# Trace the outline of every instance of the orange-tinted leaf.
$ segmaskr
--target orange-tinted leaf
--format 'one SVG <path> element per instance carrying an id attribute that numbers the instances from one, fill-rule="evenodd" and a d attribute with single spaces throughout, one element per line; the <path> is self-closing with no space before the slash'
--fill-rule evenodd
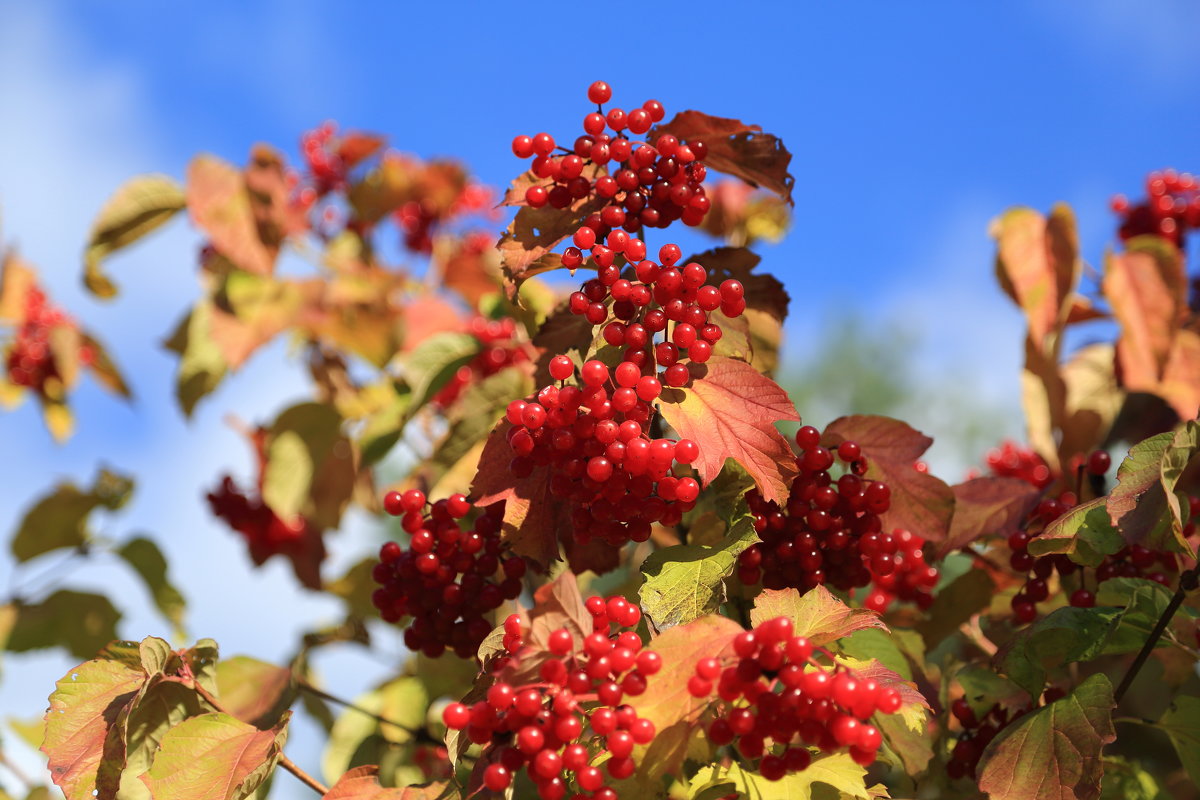
<path id="1" fill-rule="evenodd" d="M 1094 305 L 1088 297 L 1074 293 L 1071 297 L 1066 320 L 1066 324 L 1074 324 L 1103 319 L 1108 319 L 1110 315 Z"/>
<path id="2" fill-rule="evenodd" d="M 114 660 L 93 660 L 75 667 L 57 682 L 46 716 L 46 734 L 41 748 L 47 755 L 51 778 L 63 791 L 68 800 L 93 800 L 98 784 L 108 787 L 103 797 L 112 798 L 124 763 L 124 742 L 120 731 L 113 731 L 148 678 L 143 670 L 128 663 Z"/>
<path id="3" fill-rule="evenodd" d="M 790 483 L 796 474 L 795 457 L 788 442 L 775 427 L 775 422 L 800 420 L 785 390 L 745 362 L 724 358 L 712 358 L 686 388 L 664 390 L 660 409 L 665 419 L 682 437 L 696 441 L 701 454 L 693 465 L 706 485 L 716 478 L 729 457 L 742 465 L 754 480 L 765 499 L 784 502 Z"/>
<path id="4" fill-rule="evenodd" d="M 194 158 L 188 169 L 186 194 L 189 212 L 194 222 L 209 236 L 215 249 L 246 271 L 258 274 L 270 274 L 273 269 L 275 253 L 266 246 L 260 238 L 250 195 L 241 172 L 231 165 L 213 156 L 203 155 Z"/>
<path id="5" fill-rule="evenodd" d="M 1187 279 L 1179 252 L 1158 236 L 1145 236 L 1129 240 L 1126 252 L 1110 255 L 1106 263 L 1102 288 L 1122 329 L 1117 344 L 1117 356 L 1123 385 L 1129 390 L 1155 392 L 1170 355 L 1175 334 L 1187 312 Z"/>
<path id="6" fill-rule="evenodd" d="M 244 172 L 244 180 L 249 196 L 259 240 L 266 246 L 273 259 L 277 254 L 284 240 L 289 234 L 302 232 L 307 229 L 306 214 L 290 202 L 283 157 L 278 151 L 266 145 L 258 144 L 253 147 L 249 163 Z"/>
<path id="7" fill-rule="evenodd" d="M 472 485 L 472 495 L 479 506 L 502 501 L 506 503 L 501 536 L 518 554 L 532 559 L 545 568 L 558 558 L 558 536 L 560 531 L 570 531 L 570 517 L 564 503 L 550 492 L 548 467 L 536 467 L 527 478 L 517 479 L 508 467 L 514 456 L 506 437 L 510 424 L 503 420 L 488 437 L 481 455 L 478 470 Z"/>
<path id="8" fill-rule="evenodd" d="M 914 469 L 914 463 L 932 443 L 932 439 L 898 420 L 880 416 L 854 415 L 837 419 L 828 426 L 822 437 L 822 444 L 827 447 L 834 447 L 846 440 L 858 442 L 869 466 L 867 477 L 888 483 L 891 491 L 891 507 L 882 517 L 884 529 L 904 528 L 927 540 L 940 542 L 947 534 L 954 508 L 955 499 L 953 490 L 940 479 Z"/>
<path id="9" fill-rule="evenodd" d="M 276 666 L 244 655 L 219 661 L 216 668 L 218 695 L 222 708 L 230 714 L 242 721 L 260 728 L 267 728 L 275 723 L 284 709 L 289 706 L 296 693 L 290 669 Z"/>
<path id="10" fill-rule="evenodd" d="M 1030 335 L 1038 349 L 1046 349 L 1048 337 L 1057 332 L 1066 318 L 1067 306 L 1080 269 L 1074 217 L 1069 207 L 1060 204 L 1055 206 L 1049 219 L 1033 209 L 1020 207 L 1011 209 L 994 222 L 991 233 L 997 242 L 996 272 L 1001 285 L 1026 314 Z"/>
<path id="11" fill-rule="evenodd" d="M 35 269 L 13 252 L 9 251 L 4 254 L 3 264 L 0 268 L 0 321 L 15 324 L 23 322 L 27 313 L 26 299 L 29 291 L 37 287 L 37 278 Z"/>
<path id="12" fill-rule="evenodd" d="M 756 626 L 776 617 L 785 617 L 793 621 L 794 635 L 807 637 L 815 646 L 823 646 L 860 630 L 871 628 L 887 629 L 877 613 L 863 608 L 849 608 L 822 586 L 818 585 L 801 596 L 797 589 L 775 590 L 765 590 L 756 598 L 751 614 L 751 622 Z"/>
<path id="13" fill-rule="evenodd" d="M 434 783 L 422 786 L 413 786 L 386 788 L 379 783 L 379 766 L 365 765 L 346 771 L 323 797 L 323 800 L 435 800 L 446 793 L 447 786 L 445 782 Z"/>
<path id="14" fill-rule="evenodd" d="M 970 544 L 983 536 L 1010 533 L 1039 502 L 1041 493 L 1037 488 L 1020 479 L 1003 477 L 980 477 L 952 486 L 955 501 L 949 534 L 937 547 L 937 558 L 943 558 L 953 551 Z"/>
<path id="15" fill-rule="evenodd" d="M 1103 747 L 1116 739 L 1111 716 L 1114 705 L 1111 684 L 1104 674 L 1096 674 L 1086 679 L 1069 695 L 1017 720 L 1004 729 L 985 750 L 979 766 L 979 788 L 995 800 L 1027 800 L 1031 798 L 1062 800 L 1096 800 L 1100 795 L 1103 768 L 1101 758 Z"/>
<path id="16" fill-rule="evenodd" d="M 132 393 L 119 369 L 115 364 L 102 343 L 86 332 L 82 332 L 81 346 L 90 350 L 90 359 L 84 362 L 97 382 L 110 391 L 120 396 L 128 399 L 132 398 Z"/>
<path id="17" fill-rule="evenodd" d="M 149 771 L 141 777 L 155 800 L 242 800 L 260 786 L 274 768 L 285 742 L 289 711 L 274 728 L 262 731 L 227 714 L 209 713 L 193 717 L 170 729 L 162 739 L 159 750 Z"/>
<path id="18" fill-rule="evenodd" d="M 338 138 L 337 154 L 345 166 L 349 169 L 378 152 L 386 144 L 386 140 L 383 136 L 356 131 L 347 131 Z"/>
<path id="19" fill-rule="evenodd" d="M 1101 444 L 1109 432 L 1126 399 L 1125 393 L 1119 386 L 1115 373 L 1115 350 L 1110 343 L 1088 345 L 1080 349 L 1059 369 L 1065 389 L 1065 413 L 1061 426 L 1061 440 L 1058 451 L 1069 460 L 1071 455 L 1090 452 Z M 1198 362 L 1196 375 L 1200 377 L 1200 364 Z"/>
<path id="20" fill-rule="evenodd" d="M 701 112 L 690 110 L 678 113 L 669 123 L 658 126 L 647 138 L 668 133 L 686 141 L 702 140 L 709 149 L 704 162 L 709 168 L 738 177 L 755 186 L 762 186 L 790 202 L 794 179 L 788 171 L 791 155 L 776 136 L 762 133 L 759 126 L 745 124 L 738 120 L 710 116 Z"/>
<path id="21" fill-rule="evenodd" d="M 1186 328 L 1177 331 L 1157 393 L 1165 398 L 1181 419 L 1195 418 L 1200 412 L 1200 331 Z"/>
<path id="22" fill-rule="evenodd" d="M 657 732 L 655 738 L 639 757 L 637 774 L 639 783 L 648 783 L 677 769 L 690 750 L 707 751 L 701 728 L 700 712 L 709 699 L 699 700 L 691 696 L 687 690 L 688 679 L 694 674 L 696 663 L 703 658 L 732 656 L 732 641 L 743 629 L 735 622 L 722 616 L 706 616 L 684 625 L 673 627 L 653 639 L 647 649 L 657 652 L 663 659 L 663 669 L 651 678 L 647 692 L 629 700 L 640 716 L 651 721 Z"/>
<path id="23" fill-rule="evenodd" d="M 501 286 L 501 280 L 499 256 L 494 246 L 494 242 L 488 234 L 479 234 L 466 237 L 455 235 L 439 236 L 433 242 L 433 262 L 443 286 L 456 292 L 475 308 L 481 299 L 499 290 Z"/>
<path id="24" fill-rule="evenodd" d="M 404 319 L 404 328 L 403 351 L 410 351 L 432 336 L 444 332 L 465 330 L 465 323 L 462 314 L 453 304 L 434 296 L 427 296 L 411 306 Z"/>
<path id="25" fill-rule="evenodd" d="M 586 217 L 600 210 L 606 202 L 590 195 L 566 209 L 556 209 L 548 205 L 538 209 L 522 207 L 498 243 L 503 272 L 509 282 L 508 290 L 510 297 L 514 297 L 522 281 L 534 275 L 561 268 L 561 259 L 550 251 L 560 242 L 575 231 Z"/>

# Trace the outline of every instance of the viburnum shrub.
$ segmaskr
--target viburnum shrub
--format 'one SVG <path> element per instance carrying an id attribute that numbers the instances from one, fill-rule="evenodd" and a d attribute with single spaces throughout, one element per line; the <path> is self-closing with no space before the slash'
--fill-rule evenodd
<path id="1" fill-rule="evenodd" d="M 617 798 L 1162 797 L 1200 779 L 1200 696 L 1194 687 L 1200 640 L 1195 518 L 1200 512 L 1200 293 L 1189 296 L 1184 234 L 1197 225 L 1197 180 L 1168 170 L 1150 174 L 1145 200 L 1115 199 L 1117 241 L 1087 284 L 1072 211 L 1013 208 L 995 219 L 996 276 L 1027 322 L 1021 390 L 1026 440 L 998 442 L 979 468 L 953 484 L 934 475 L 925 457 L 933 439 L 898 420 L 853 412 L 820 427 L 805 423 L 775 377 L 790 297 L 749 246 L 783 234 L 792 198 L 791 153 L 760 127 L 646 100 L 635 107 L 600 80 L 575 97 L 582 130 L 540 132 L 532 114 L 512 141 L 491 144 L 521 161 L 504 195 L 480 184 L 459 163 L 402 155 L 379 136 L 325 124 L 301 136 L 299 161 L 259 144 L 244 167 L 199 155 L 181 184 L 165 176 L 139 176 L 120 188 L 98 216 L 85 251 L 84 284 L 101 299 L 117 295 L 104 260 L 185 210 L 204 240 L 199 252 L 200 295 L 165 341 L 178 360 L 176 398 L 187 415 L 266 343 L 286 333 L 313 392 L 270 419 L 239 423 L 254 451 L 250 489 L 225 474 L 206 498 L 212 513 L 243 538 L 254 564 L 285 558 L 306 590 L 338 598 L 345 617 L 305 635 L 289 665 L 220 656 L 211 639 L 178 650 L 161 638 L 118 640 L 115 609 L 103 595 L 66 589 L 25 592 L 0 609 L 0 644 L 14 652 L 61 645 L 83 660 L 52 693 L 41 741 L 52 779 L 70 800 L 148 796 L 156 800 L 240 799 L 264 793 L 277 766 L 327 798 Z M 10 325 L 3 397 L 34 391 L 55 434 L 70 433 L 65 394 L 85 366 L 108 388 L 129 393 L 103 348 L 46 299 L 32 269 L 7 252 L 0 289 L 0 319 Z M 92 535 L 90 514 L 122 507 L 132 482 L 104 470 L 89 489 L 64 482 L 30 507 L 11 545 L 21 565 L 53 550 L 115 554 L 141 578 L 178 639 L 184 638 L 184 603 L 153 540 Z M 319 681 L 313 653 L 336 642 L 369 648 L 395 626 L 407 651 L 392 675 L 352 702 Z M 387 521 L 384 538 L 341 574 L 329 575 L 327 542 L 353 508 Z M 315 718 L 330 736 L 318 776 L 282 753 L 294 706 Z M 699 233 L 718 240 L 710 250 L 684 252 Z M 495 229 L 503 208 L 516 209 L 505 231 Z M 302 254 L 310 265 L 294 270 L 284 254 Z"/>

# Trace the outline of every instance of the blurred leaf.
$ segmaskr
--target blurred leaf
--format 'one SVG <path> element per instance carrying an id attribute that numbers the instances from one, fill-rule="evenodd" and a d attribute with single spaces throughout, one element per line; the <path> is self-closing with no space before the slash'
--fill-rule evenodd
<path id="1" fill-rule="evenodd" d="M 494 237 L 485 233 L 465 236 L 457 235 L 442 235 L 434 238 L 432 259 L 443 286 L 456 292 L 471 306 L 476 307 L 482 298 L 499 291 L 502 285 L 499 255 L 495 247 Z"/>
<path id="2" fill-rule="evenodd" d="M 237 656 L 219 661 L 216 667 L 217 696 L 224 710 L 241 721 L 265 730 L 274 726 L 296 697 L 297 691 L 290 669 L 280 667 L 246 656 Z"/>
<path id="3" fill-rule="evenodd" d="M 68 406 L 62 402 L 42 398 L 42 410 L 43 418 L 47 428 L 57 442 L 62 443 L 73 434 L 75 426 L 74 417 Z"/>
<path id="4" fill-rule="evenodd" d="M 133 490 L 133 480 L 101 468 L 89 490 L 82 490 L 70 481 L 60 482 L 53 491 L 39 499 L 24 515 L 10 545 L 12 553 L 18 562 L 24 562 L 56 549 L 82 546 L 91 538 L 88 523 L 91 512 L 100 506 L 115 511 L 127 502 Z"/>
<path id="5" fill-rule="evenodd" d="M 1062 440 L 1059 446 L 1060 454 L 1070 454 L 1090 452 L 1102 443 L 1120 412 L 1126 396 L 1118 383 L 1115 371 L 1115 350 L 1111 344 L 1092 344 L 1079 349 L 1060 370 L 1066 390 L 1066 413 L 1062 426 Z"/>
<path id="6" fill-rule="evenodd" d="M 979 788 L 995 800 L 1027 800 L 1034 797 L 1067 800 L 1094 800 L 1100 796 L 1102 770 L 1101 755 L 1103 747 L 1116 739 L 1110 715 L 1114 706 L 1111 683 L 1102 673 L 1087 678 L 1065 697 L 1018 719 L 1001 731 L 985 750 L 979 765 Z"/>
<path id="7" fill-rule="evenodd" d="M 423 727 L 429 702 L 424 686 L 417 677 L 400 677 L 387 682 L 354 700 L 353 706 L 343 709 L 332 730 L 322 761 L 322 773 L 330 783 L 350 769 L 368 763 L 379 763 L 392 748 L 412 741 L 414 732 Z M 395 724 L 383 723 L 371 714 L 384 718 Z"/>
<path id="8" fill-rule="evenodd" d="M 1169 736 L 1187 773 L 1195 784 L 1200 785 L 1200 698 L 1192 696 L 1180 695 L 1173 698 L 1170 708 L 1164 714 L 1159 723 Z"/>
<path id="9" fill-rule="evenodd" d="M 1141 545 L 1153 550 L 1167 550 L 1190 553 L 1194 551 L 1182 532 L 1186 514 L 1176 490 L 1179 477 L 1192 459 L 1200 450 L 1200 421 L 1190 420 L 1176 431 L 1159 434 L 1133 446 L 1118 468 L 1117 483 L 1107 500 L 1107 511 L 1127 543 Z"/>
<path id="10" fill-rule="evenodd" d="M 424 466 L 430 485 L 435 485 L 478 444 L 482 443 L 496 424 L 503 416 L 510 402 L 527 396 L 534 390 L 534 383 L 527 370 L 519 366 L 512 366 L 481 380 L 470 383 L 462 394 L 446 412 L 448 427 L 446 434 Z"/>
<path id="11" fill-rule="evenodd" d="M 101 342 L 90 335 L 84 332 L 81 339 L 81 346 L 90 349 L 92 356 L 88 368 L 96 381 L 102 386 L 112 392 L 126 399 L 132 398 L 132 393 L 124 378 Z"/>
<path id="12" fill-rule="evenodd" d="M 465 365 L 480 352 L 481 346 L 478 338 L 466 333 L 446 332 L 433 335 L 418 345 L 404 360 L 404 378 L 412 390 L 412 402 L 410 406 L 410 413 L 421 408 L 438 392 L 460 367 Z"/>
<path id="13" fill-rule="evenodd" d="M 378 617 L 378 610 L 372 601 L 373 592 L 379 588 L 373 577 L 374 566 L 380 562 L 376 556 L 370 556 L 361 560 L 348 569 L 340 578 L 326 584 L 326 590 L 344 600 L 349 614 L 364 619 Z"/>
<path id="14" fill-rule="evenodd" d="M 186 636 L 183 620 L 186 609 L 186 601 L 180 592 L 169 580 L 167 573 L 167 563 L 157 544 L 150 539 L 139 537 L 128 541 L 115 551 L 141 577 L 152 597 L 156 607 L 174 627 L 177 636 Z"/>
<path id="15" fill-rule="evenodd" d="M 302 403 L 284 410 L 271 425 L 266 442 L 266 462 L 263 469 L 263 500 L 281 519 L 289 520 L 307 511 L 306 516 L 320 518 L 323 527 L 331 527 L 336 524 L 352 490 L 352 481 L 341 481 L 340 491 L 329 497 L 323 507 L 316 504 L 314 494 L 318 489 L 318 474 L 327 470 L 327 462 L 337 462 L 341 468 L 342 476 L 352 478 L 349 443 L 341 434 L 341 417 L 332 406 L 316 403 Z"/>
<path id="16" fill-rule="evenodd" d="M 261 731 L 226 714 L 208 713 L 186 720 L 166 733 L 151 768 L 142 778 L 156 800 L 241 800 L 253 792 L 274 769 L 286 737 L 289 713 L 271 730 Z"/>
<path id="17" fill-rule="evenodd" d="M 996 590 L 995 582 L 986 571 L 973 569 L 956 578 L 936 593 L 934 602 L 926 612 L 926 618 L 918 623 L 916 627 L 927 647 L 932 648 L 954 633 L 973 616 L 987 609 Z"/>
<path id="18" fill-rule="evenodd" d="M 174 180 L 164 175 L 142 175 L 128 180 L 110 197 L 94 220 L 85 252 L 85 270 L 84 283 L 93 294 L 103 298 L 111 298 L 117 294 L 116 287 L 101 268 L 102 260 L 117 250 L 129 245 L 164 224 L 185 207 L 185 198 L 182 187 Z"/>
<path id="19" fill-rule="evenodd" d="M 836 753 L 815 758 L 807 769 L 788 774 L 778 781 L 768 780 L 757 773 L 749 771 L 736 762 L 724 767 L 707 766 L 700 769 L 692 781 L 695 794 L 688 795 L 699 800 L 701 789 L 720 787 L 725 796 L 733 795 L 754 800 L 816 800 L 820 798 L 840 798 L 844 800 L 868 800 L 880 796 L 865 786 L 867 769 L 855 763 L 848 753 Z M 718 797 L 715 793 L 704 797 Z"/>
<path id="20" fill-rule="evenodd" d="M 188 166 L 186 196 L 188 209 L 194 223 L 208 235 L 214 248 L 239 267 L 249 272 L 266 275 L 273 271 L 275 252 L 264 244 L 260 237 L 249 192 L 242 174 L 236 167 L 211 155 L 199 155 Z"/>
<path id="21" fill-rule="evenodd" d="M 379 767 L 372 765 L 364 765 L 345 772 L 324 796 L 322 800 L 436 800 L 446 794 L 447 786 L 446 782 L 434 783 L 422 786 L 409 786 L 393 788 L 384 788 L 379 781 Z"/>
<path id="22" fill-rule="evenodd" d="M 963 697 L 980 720 L 995 706 L 1009 712 L 1027 708 L 1031 702 L 1031 694 L 1012 682 L 983 665 L 968 665 L 956 673 L 955 678 L 963 689 Z"/>
<path id="23" fill-rule="evenodd" d="M 93 656 L 110 641 L 117 638 L 116 625 L 121 615 L 105 595 L 60 589 L 39 604 L 14 603 L 17 615 L 6 645 L 8 651 L 19 652 L 61 646 L 76 657 L 88 658 Z"/>
<path id="24" fill-rule="evenodd" d="M 180 357 L 176 381 L 176 397 L 186 417 L 190 417 L 198 401 L 216 389 L 225 376 L 229 367 L 211 334 L 211 322 L 214 312 L 210 301 L 204 300 L 198 302 L 183 320 L 166 343 L 167 348 L 177 353 Z"/>
<path id="25" fill-rule="evenodd" d="M 1041 491 L 1021 479 L 1002 477 L 982 477 L 969 480 L 951 487 L 954 494 L 954 510 L 951 519 L 949 535 L 936 546 L 937 558 L 943 558 L 951 552 L 966 546 L 987 535 L 1007 534 L 1017 527 L 1040 500 Z"/>
<path id="26" fill-rule="evenodd" d="M 1171 800 L 1160 786 L 1154 776 L 1136 762 L 1110 755 L 1103 758 L 1103 778 L 1101 800 Z"/>
<path id="27" fill-rule="evenodd" d="M 794 454 L 788 442 L 776 428 L 775 423 L 800 419 L 785 391 L 771 380 L 745 362 L 722 358 L 714 358 L 702 365 L 707 369 L 693 379 L 687 389 L 665 389 L 659 406 L 664 418 L 682 437 L 695 441 L 700 447 L 700 458 L 693 465 L 705 486 L 715 479 L 729 457 L 739 463 L 753 478 L 765 500 L 783 502 L 796 471 Z"/>
<path id="28" fill-rule="evenodd" d="M 27 298 L 30 290 L 37 288 L 37 276 L 36 269 L 10 249 L 3 253 L 3 261 L 0 265 L 0 320 L 15 325 L 19 324 L 25 320 L 27 313 Z"/>

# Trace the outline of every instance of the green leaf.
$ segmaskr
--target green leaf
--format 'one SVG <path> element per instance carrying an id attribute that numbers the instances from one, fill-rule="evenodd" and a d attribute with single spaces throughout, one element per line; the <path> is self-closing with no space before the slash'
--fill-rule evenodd
<path id="1" fill-rule="evenodd" d="M 406 357 L 404 364 L 404 378 L 412 390 L 411 412 L 424 406 L 435 393 L 441 389 L 460 367 L 465 365 L 480 352 L 480 341 L 467 333 L 451 332 L 442 332 L 425 339 Z"/>
<path id="2" fill-rule="evenodd" d="M 241 800 L 254 792 L 275 767 L 285 741 L 289 712 L 273 729 L 261 731 L 229 715 L 215 712 L 191 718 L 172 728 L 165 735 L 151 768 L 141 779 L 149 788 L 155 800 Z"/>
<path id="3" fill-rule="evenodd" d="M 1065 697 L 1017 720 L 1002 731 L 985 750 L 979 765 L 979 788 L 995 800 L 1028 800 L 1032 798 L 1060 798 L 1064 800 L 1094 800 L 1099 797 L 1102 771 L 1101 753 L 1104 746 L 1116 739 L 1110 714 L 1114 706 L 1111 683 L 1104 674 L 1096 674 L 1089 677 Z"/>
<path id="4" fill-rule="evenodd" d="M 972 665 L 963 668 L 954 677 L 963 689 L 963 697 L 980 720 L 997 704 L 1003 709 L 1010 711 L 1027 707 L 1031 700 L 1031 695 L 1015 683 L 984 666 Z"/>
<path id="5" fill-rule="evenodd" d="M 1110 756 L 1103 758 L 1103 779 L 1101 800 L 1171 800 L 1152 775 L 1136 762 L 1117 756 Z"/>
<path id="6" fill-rule="evenodd" d="M 475 446 L 486 438 L 511 401 L 528 396 L 534 389 L 533 381 L 524 369 L 514 367 L 503 370 L 480 381 L 471 383 L 447 413 L 448 431 L 426 465 L 432 470 L 428 480 L 432 486 Z"/>
<path id="7" fill-rule="evenodd" d="M 181 638 L 186 636 L 183 619 L 186 609 L 186 601 L 180 592 L 170 581 L 167 575 L 167 563 L 161 551 L 155 542 L 143 537 L 137 537 L 126 542 L 115 551 L 141 578 L 153 599 L 155 606 L 174 627 L 175 634 Z"/>
<path id="8" fill-rule="evenodd" d="M 856 800 L 869 800 L 876 795 L 865 786 L 866 769 L 856 764 L 848 753 L 837 753 L 815 759 L 807 769 L 787 775 L 779 781 L 769 781 L 757 773 L 746 770 L 736 761 L 727 767 L 706 766 L 700 769 L 692 780 L 689 797 L 698 798 L 703 790 L 726 786 L 725 794 L 734 794 L 747 800 L 813 800 L 817 798 L 852 798 Z"/>
<path id="9" fill-rule="evenodd" d="M 322 760 L 322 772 L 328 782 L 333 782 L 350 768 L 380 762 L 393 747 L 410 742 L 414 731 L 423 727 L 430 699 L 422 682 L 414 677 L 401 677 L 384 684 L 372 691 L 359 696 L 354 701 L 355 708 L 345 708 L 333 726 Z M 396 724 L 383 723 L 368 714 L 378 715 Z"/>
<path id="10" fill-rule="evenodd" d="M 101 268 L 101 261 L 113 252 L 134 242 L 164 224 L 186 206 L 182 187 L 175 180 L 163 175 L 142 175 L 126 181 L 106 203 L 93 223 L 85 253 L 85 270 L 84 283 L 93 294 L 103 298 L 110 298 L 116 295 L 116 288 Z"/>
<path id="11" fill-rule="evenodd" d="M 325 589 L 345 601 L 348 614 L 365 619 L 378 617 L 379 613 L 372 600 L 373 592 L 379 588 L 373 577 L 374 566 L 379 563 L 378 557 L 367 557 L 354 565 L 341 577 L 326 584 Z"/>
<path id="12" fill-rule="evenodd" d="M 314 472 L 314 465 L 304 441 L 296 431 L 284 431 L 273 438 L 268 452 L 263 478 L 263 500 L 281 519 L 290 520 L 299 514 L 307 499 Z"/>
<path id="13" fill-rule="evenodd" d="M 341 436 L 342 418 L 332 406 L 311 402 L 292 406 L 281 413 L 270 427 L 266 447 L 266 462 L 263 472 L 263 501 L 282 519 L 289 520 L 308 510 L 310 502 L 316 504 L 319 478 L 342 450 L 347 458 L 344 471 L 347 475 L 352 466 L 348 461 L 349 445 Z M 323 510 L 324 523 L 336 522 L 346 498 L 331 497 L 331 507 Z M 352 484 L 347 482 L 344 489 L 348 492 Z M 313 515 L 322 509 L 318 504 Z"/>
<path id="14" fill-rule="evenodd" d="M 99 782 L 115 789 L 123 763 L 124 742 L 110 740 L 110 734 L 145 683 L 146 675 L 142 670 L 118 661 L 94 660 L 75 667 L 57 682 L 46 716 L 46 731 L 42 748 L 49 758 L 48 767 L 53 781 L 62 789 L 68 800 L 93 800 Z M 122 760 L 116 764 L 105 754 L 115 746 Z"/>
<path id="15" fill-rule="evenodd" d="M 1194 783 L 1200 784 L 1200 697 L 1181 695 L 1175 697 L 1170 707 L 1160 720 L 1160 726 L 1165 730 L 1172 742 L 1186 771 Z"/>
<path id="16" fill-rule="evenodd" d="M 1124 546 L 1124 541 L 1112 523 L 1106 503 L 1107 498 L 1102 496 L 1074 508 L 1053 521 L 1042 534 L 1029 541 L 1029 552 L 1035 556 L 1065 554 L 1075 563 L 1090 567 L 1099 566 L 1106 556 L 1114 554 Z"/>
<path id="17" fill-rule="evenodd" d="M 92 537 L 87 525 L 91 511 L 101 507 L 111 510 L 120 509 L 131 497 L 134 482 L 129 478 L 101 468 L 88 491 L 81 489 L 70 481 L 59 483 L 53 491 L 40 499 L 26 512 L 11 543 L 12 553 L 20 563 L 52 550 L 83 545 Z"/>
<path id="18" fill-rule="evenodd" d="M 215 675 L 218 690 L 217 695 L 224 710 L 240 720 L 266 730 L 274 725 L 296 697 L 297 690 L 292 678 L 291 670 L 245 656 L 238 656 L 218 662 Z"/>
<path id="19" fill-rule="evenodd" d="M 402 436 L 412 397 L 410 391 L 397 389 L 395 396 L 390 403 L 370 416 L 359 437 L 363 463 L 371 466 L 383 459 Z"/>
<path id="20" fill-rule="evenodd" d="M 125 742 L 124 769 L 120 775 L 119 800 L 150 800 L 150 792 L 139 778 L 148 771 L 167 732 L 187 719 L 201 714 L 208 710 L 202 705 L 198 694 L 191 688 L 175 681 L 157 681 L 153 677 L 134 700 L 122 725 Z"/>
<path id="21" fill-rule="evenodd" d="M 884 630 L 871 628 L 860 630 L 838 641 L 838 646 L 844 654 L 860 660 L 876 660 L 908 681 L 913 680 L 912 667 L 893 636 Z"/>
<path id="22" fill-rule="evenodd" d="M 960 575 L 938 592 L 933 603 L 926 613 L 926 618 L 917 624 L 916 629 L 921 635 L 927 647 L 932 648 L 954 633 L 974 615 L 988 608 L 995 591 L 995 585 L 991 577 L 983 570 L 974 569 Z"/>
<path id="23" fill-rule="evenodd" d="M 848 607 L 822 586 L 818 585 L 801 596 L 796 589 L 778 590 L 765 590 L 756 598 L 750 621 L 756 626 L 776 617 L 784 616 L 792 620 L 794 627 L 794 635 L 806 637 L 816 646 L 823 646 L 863 629 L 872 628 L 887 629 L 877 613 L 866 609 Z"/>
<path id="24" fill-rule="evenodd" d="M 651 553 L 640 566 L 644 581 L 639 591 L 642 609 L 659 630 L 689 622 L 702 616 L 716 612 L 725 599 L 724 579 L 733 573 L 740 553 L 758 540 L 748 508 L 742 500 L 739 514 L 719 546 L 713 547 L 691 544 L 671 546 Z"/>
<path id="25" fill-rule="evenodd" d="M 229 366 L 212 333 L 212 300 L 205 299 L 198 302 L 183 320 L 166 343 L 166 347 L 179 355 L 180 359 L 176 379 L 176 398 L 186 417 L 190 417 L 198 401 L 215 390 L 228 372 Z"/>
<path id="26" fill-rule="evenodd" d="M 1140 544 L 1152 550 L 1170 550 L 1192 554 L 1192 549 L 1183 534 L 1183 527 L 1187 520 L 1187 503 L 1180 501 L 1176 488 L 1180 475 L 1200 448 L 1200 421 L 1190 420 L 1174 433 L 1161 433 L 1135 445 L 1118 468 L 1117 483 L 1107 501 L 1108 512 L 1126 541 L 1131 544 Z"/>
<path id="27" fill-rule="evenodd" d="M 15 603 L 16 619 L 5 648 L 15 653 L 60 646 L 78 658 L 88 658 L 93 656 L 110 641 L 116 638 L 116 624 L 122 615 L 104 595 L 66 590 L 59 590 L 40 603 L 34 604 Z"/>

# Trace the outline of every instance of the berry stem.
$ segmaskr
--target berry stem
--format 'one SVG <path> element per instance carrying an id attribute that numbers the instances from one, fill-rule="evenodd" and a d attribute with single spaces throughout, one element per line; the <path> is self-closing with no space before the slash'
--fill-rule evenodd
<path id="1" fill-rule="evenodd" d="M 321 795 L 328 793 L 329 789 L 306 772 L 288 758 L 284 753 L 280 752 L 277 764 L 292 774 L 303 783 Z M 202 699 L 218 712 L 230 714 L 212 694 L 207 691 L 201 684 L 195 682 L 194 687 Z"/>
<path id="2" fill-rule="evenodd" d="M 1114 693 L 1114 701 L 1119 704 L 1143 665 L 1184 600 L 1187 592 L 1195 590 L 1200 583 L 1200 567 L 1196 567 L 1181 574 L 1178 587 L 1144 644 Z"/>

